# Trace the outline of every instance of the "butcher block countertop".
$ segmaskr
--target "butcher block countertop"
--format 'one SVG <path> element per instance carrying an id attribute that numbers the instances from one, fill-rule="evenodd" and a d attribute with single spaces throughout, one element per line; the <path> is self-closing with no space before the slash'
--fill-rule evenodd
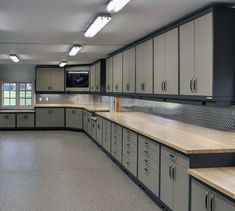
<path id="1" fill-rule="evenodd" d="M 213 168 L 193 169 L 189 169 L 188 172 L 190 175 L 194 177 L 208 185 L 221 192 L 233 199 L 235 199 L 235 167 L 222 167 L 218 168 Z"/>
<path id="2" fill-rule="evenodd" d="M 84 109 L 91 112 L 104 112 L 109 111 L 109 108 L 107 106 L 99 104 L 78 104 L 80 105 L 74 104 L 37 104 L 36 103 L 35 108 L 43 108 L 47 107 L 46 108 L 50 107 L 54 108 L 58 107 L 59 108 L 79 108 Z"/>
<path id="3" fill-rule="evenodd" d="M 223 153 L 235 153 L 235 133 L 229 133 L 230 137 L 228 141 L 226 138 L 227 132 L 220 131 L 212 129 L 204 128 L 190 124 L 184 123 L 177 121 L 159 117 L 154 115 L 144 113 L 136 112 L 98 112 L 97 115 L 102 117 L 113 122 L 121 125 L 136 132 L 165 145 L 173 148 L 183 153 L 188 154 L 200 154 Z"/>

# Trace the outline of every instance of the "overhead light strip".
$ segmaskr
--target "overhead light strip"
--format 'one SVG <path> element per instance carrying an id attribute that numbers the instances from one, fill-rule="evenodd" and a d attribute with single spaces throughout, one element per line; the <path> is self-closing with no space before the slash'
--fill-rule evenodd
<path id="1" fill-rule="evenodd" d="M 82 48 L 82 46 L 80 45 L 75 45 L 70 49 L 69 56 L 75 56 Z"/>
<path id="2" fill-rule="evenodd" d="M 14 54 L 10 54 L 9 56 L 12 61 L 16 63 L 18 63 L 20 61 L 18 57 L 16 57 L 18 56 Z"/>
<path id="3" fill-rule="evenodd" d="M 111 19 L 111 15 L 106 13 L 102 14 L 99 14 L 93 21 L 85 31 L 84 36 L 87 37 L 93 37 L 108 23 Z"/>
<path id="4" fill-rule="evenodd" d="M 108 1 L 106 8 L 107 11 L 109 12 L 116 13 L 121 10 L 125 5 L 126 7 L 127 2 L 128 4 L 130 0 L 112 0 Z"/>
<path id="5" fill-rule="evenodd" d="M 63 67 L 68 63 L 65 61 L 61 61 L 63 62 L 60 62 L 59 66 L 62 67 Z"/>

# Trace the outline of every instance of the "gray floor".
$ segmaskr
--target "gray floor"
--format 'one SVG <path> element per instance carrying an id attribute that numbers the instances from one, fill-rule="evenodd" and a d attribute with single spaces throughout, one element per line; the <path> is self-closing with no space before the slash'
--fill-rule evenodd
<path id="1" fill-rule="evenodd" d="M 148 210 L 159 211 L 161 210 L 130 180 L 103 152 L 83 133 L 64 131 L 26 131 L 19 132 L 14 131 L 10 132 L 0 132 L 0 211 L 53 211 L 98 210 L 107 211 L 111 210 L 118 211 L 144 211 Z"/>

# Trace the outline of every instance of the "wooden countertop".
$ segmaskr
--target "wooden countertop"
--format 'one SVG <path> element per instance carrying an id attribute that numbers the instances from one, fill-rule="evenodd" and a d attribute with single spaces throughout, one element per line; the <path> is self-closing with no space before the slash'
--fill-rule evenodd
<path id="1" fill-rule="evenodd" d="M 225 140 L 226 132 L 205 128 L 177 121 L 159 117 L 157 116 L 144 113 L 134 112 L 98 112 L 97 115 L 130 129 L 151 139 L 173 148 L 177 150 L 186 154 L 199 154 L 222 153 L 235 153 L 235 133 L 229 135 L 232 136 L 231 140 Z M 202 130 L 205 132 L 205 129 L 207 135 L 201 134 Z"/>
<path id="2" fill-rule="evenodd" d="M 33 113 L 36 111 L 33 109 L 26 109 L 22 110 L 18 109 L 19 110 L 10 109 L 6 109 L 8 110 L 2 109 L 4 110 L 0 110 L 0 113 Z"/>
<path id="3" fill-rule="evenodd" d="M 235 199 L 235 167 L 223 167 L 219 168 L 213 168 L 193 169 L 189 169 L 188 172 L 190 175 L 207 184 L 217 190 L 232 198 L 233 199 Z"/>
<path id="4" fill-rule="evenodd" d="M 77 104 L 79 105 L 75 104 L 37 104 L 36 103 L 35 108 L 41 108 L 46 107 L 46 108 L 50 107 L 59 108 L 79 108 L 84 109 L 91 112 L 105 112 L 109 111 L 109 108 L 107 106 L 100 104 Z"/>

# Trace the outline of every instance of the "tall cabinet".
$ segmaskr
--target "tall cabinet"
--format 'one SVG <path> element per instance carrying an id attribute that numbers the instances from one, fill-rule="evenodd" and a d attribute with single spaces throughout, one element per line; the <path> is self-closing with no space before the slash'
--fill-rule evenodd
<path id="1" fill-rule="evenodd" d="M 178 93 L 178 38 L 178 28 L 174 29 L 157 37 L 154 40 L 154 93 L 157 94 L 166 94 L 177 95 Z"/>
<path id="2" fill-rule="evenodd" d="M 119 54 L 114 56 L 113 59 L 113 92 L 122 92 L 122 68 L 123 70 L 122 65 L 123 61 L 122 57 L 122 53 Z"/>
<path id="3" fill-rule="evenodd" d="M 101 77 L 101 64 L 102 63 L 98 62 L 96 63 L 92 65 L 91 64 L 90 71 L 90 91 L 97 92 L 101 91 L 100 90 L 100 85 L 101 81 L 100 83 Z"/>

